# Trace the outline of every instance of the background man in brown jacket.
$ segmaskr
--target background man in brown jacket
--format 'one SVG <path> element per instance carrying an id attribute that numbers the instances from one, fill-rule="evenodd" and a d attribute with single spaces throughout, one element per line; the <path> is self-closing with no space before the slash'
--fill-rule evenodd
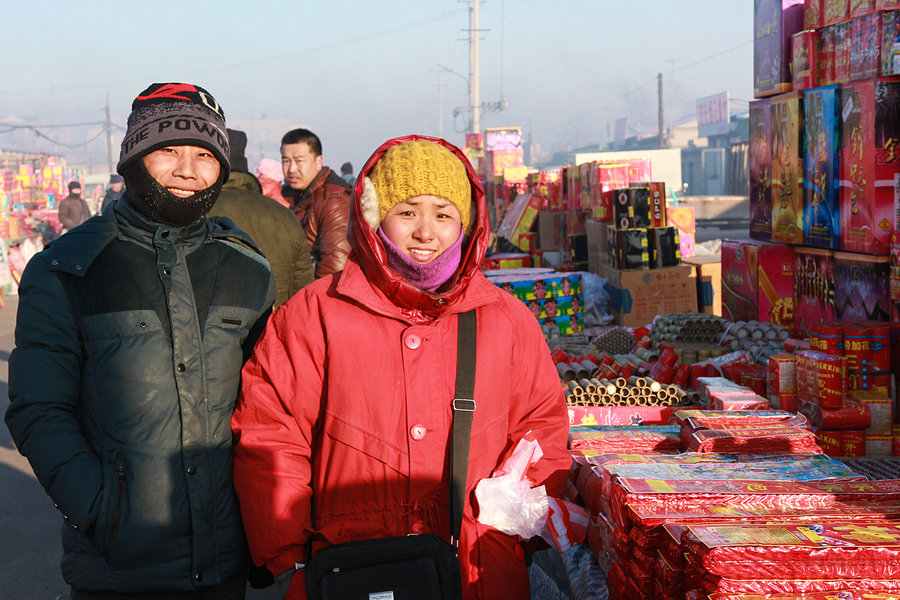
<path id="1" fill-rule="evenodd" d="M 317 278 L 342 270 L 351 249 L 346 237 L 349 218 L 351 188 L 339 175 L 323 164 L 321 140 L 308 129 L 294 129 L 284 135 L 281 142 L 281 151 L 285 185 L 282 192 L 299 220 L 303 224 L 315 267 L 315 274 Z"/>
<path id="2" fill-rule="evenodd" d="M 63 227 L 62 234 L 85 221 L 91 217 L 90 210 L 82 195 L 82 188 L 80 182 L 76 181 L 71 181 L 68 185 L 69 195 L 60 202 L 59 207 L 59 219 Z"/>

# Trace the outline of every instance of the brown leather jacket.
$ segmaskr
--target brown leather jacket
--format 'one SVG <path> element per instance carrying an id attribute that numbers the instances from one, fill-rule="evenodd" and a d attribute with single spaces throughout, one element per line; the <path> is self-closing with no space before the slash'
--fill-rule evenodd
<path id="1" fill-rule="evenodd" d="M 347 236 L 351 190 L 346 183 L 328 167 L 323 167 L 310 185 L 305 190 L 299 191 L 286 186 L 282 190 L 283 195 L 290 203 L 295 214 L 304 227 L 312 258 L 315 263 L 315 274 L 317 278 L 342 270 L 350 251 L 350 247 Z"/>

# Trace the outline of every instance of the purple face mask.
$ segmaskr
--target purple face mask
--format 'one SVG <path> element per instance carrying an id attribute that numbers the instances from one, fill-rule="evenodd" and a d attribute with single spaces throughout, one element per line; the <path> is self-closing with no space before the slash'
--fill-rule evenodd
<path id="1" fill-rule="evenodd" d="M 420 263 L 412 259 L 390 241 L 380 226 L 378 232 L 387 252 L 388 265 L 411 283 L 422 290 L 433 291 L 449 280 L 458 268 L 461 260 L 461 249 L 463 237 L 462 231 L 454 244 L 432 261 L 427 263 Z"/>

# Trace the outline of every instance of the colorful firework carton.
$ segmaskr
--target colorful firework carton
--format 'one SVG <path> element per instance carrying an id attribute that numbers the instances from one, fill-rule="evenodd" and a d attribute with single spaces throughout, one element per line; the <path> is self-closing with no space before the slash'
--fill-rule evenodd
<path id="1" fill-rule="evenodd" d="M 853 82 L 840 87 L 838 98 L 841 115 L 840 188 L 839 196 L 841 229 L 840 244 L 842 250 L 877 255 L 889 255 L 891 237 L 894 227 L 897 190 L 900 185 L 900 90 L 900 78 L 892 77 Z"/>
<path id="2" fill-rule="evenodd" d="M 754 96 L 758 98 L 778 94 L 791 90 L 791 76 L 790 71 L 791 55 L 790 48 L 791 36 L 801 30 L 803 25 L 803 0 L 754 0 Z"/>
<path id="3" fill-rule="evenodd" d="M 832 85 L 808 90 L 804 93 L 804 175 L 803 242 L 805 246 L 838 249 L 840 240 L 840 216 L 838 191 L 840 159 L 839 142 L 838 85 Z"/>
<path id="4" fill-rule="evenodd" d="M 771 160 L 772 170 L 771 187 L 772 221 L 771 241 L 798 245 L 803 244 L 803 149 L 801 136 L 802 128 L 802 92 L 792 92 L 771 99 Z"/>

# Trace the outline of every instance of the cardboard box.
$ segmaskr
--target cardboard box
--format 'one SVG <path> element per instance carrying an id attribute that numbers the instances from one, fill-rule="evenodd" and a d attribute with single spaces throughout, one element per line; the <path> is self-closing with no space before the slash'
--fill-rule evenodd
<path id="1" fill-rule="evenodd" d="M 822 25 L 833 25 L 846 19 L 849 15 L 849 0 L 822 0 Z"/>
<path id="2" fill-rule="evenodd" d="M 608 234 L 611 223 L 590 219 L 586 219 L 585 226 L 587 240 L 588 268 L 589 272 L 597 274 L 601 266 L 610 264 L 610 255 Z"/>
<path id="3" fill-rule="evenodd" d="M 820 28 L 822 25 L 821 12 L 821 0 L 804 0 L 804 10 L 803 29 L 810 30 L 814 30 Z"/>
<path id="4" fill-rule="evenodd" d="M 772 227 L 772 205 L 771 187 L 772 183 L 771 120 L 770 101 L 766 99 L 750 102 L 749 112 L 749 234 L 751 238 L 767 241 L 771 239 Z M 669 208 L 669 217 L 672 221 L 671 208 Z"/>
<path id="5" fill-rule="evenodd" d="M 496 233 L 500 236 L 512 241 L 518 234 L 527 233 L 531 230 L 543 205 L 543 198 L 536 194 L 530 192 L 519 194 L 506 211 Z"/>
<path id="6" fill-rule="evenodd" d="M 881 13 L 862 11 L 852 18 L 850 28 L 850 80 L 863 79 L 880 75 L 881 59 L 882 27 Z"/>
<path id="7" fill-rule="evenodd" d="M 891 234 L 894 230 L 896 180 L 900 174 L 900 155 L 896 143 L 900 135 L 900 123 L 893 117 L 900 109 L 900 78 L 893 77 L 857 81 L 841 86 L 838 97 L 841 113 L 840 188 L 839 195 L 841 228 L 840 247 L 844 251 L 883 255 L 889 254 Z"/>
<path id="8" fill-rule="evenodd" d="M 794 313 L 793 334 L 800 339 L 810 336 L 812 326 L 833 321 L 835 317 L 834 292 L 834 251 L 830 250 L 804 247 L 795 247 L 794 252 Z"/>
<path id="9" fill-rule="evenodd" d="M 668 406 L 568 406 L 569 425 L 667 425 L 674 412 L 684 407 Z"/>
<path id="10" fill-rule="evenodd" d="M 880 58 L 881 62 L 879 74 L 885 76 L 895 75 L 900 74 L 900 11 L 887 11 L 881 13 L 881 47 Z"/>
<path id="11" fill-rule="evenodd" d="M 818 81 L 816 53 L 818 33 L 813 30 L 805 30 L 792 35 L 792 84 L 794 90 L 806 90 L 816 87 Z"/>
<path id="12" fill-rule="evenodd" d="M 649 324 L 658 315 L 696 311 L 697 303 L 697 292 L 695 282 L 691 277 L 692 267 L 685 265 L 647 270 L 624 271 L 602 266 L 599 275 L 606 278 L 605 288 L 610 297 L 608 307 L 615 317 L 617 324 L 625 326 L 639 326 Z"/>
<path id="13" fill-rule="evenodd" d="M 791 90 L 791 76 L 790 72 L 791 60 L 791 36 L 803 28 L 803 0 L 781 0 L 774 3 L 770 0 L 754 0 L 754 94 L 756 98 L 778 94 Z"/>
<path id="14" fill-rule="evenodd" d="M 804 127 L 805 145 L 804 160 L 803 245 L 812 247 L 838 249 L 840 240 L 840 214 L 838 190 L 840 158 L 839 151 L 839 126 L 838 85 L 830 85 L 806 91 L 804 95 Z"/>
<path id="15" fill-rule="evenodd" d="M 835 316 L 838 321 L 846 322 L 867 321 L 889 321 L 891 312 L 890 291 L 890 257 L 843 252 L 834 252 L 834 292 Z"/>
<path id="16" fill-rule="evenodd" d="M 717 255 L 696 255 L 682 258 L 682 263 L 693 267 L 692 277 L 696 279 L 698 302 L 698 312 L 722 316 L 722 270 L 721 257 Z"/>
<path id="17" fill-rule="evenodd" d="M 538 214 L 538 246 L 541 250 L 552 251 L 562 250 L 564 241 L 565 231 L 565 212 L 559 211 L 541 210 Z"/>
<path id="18" fill-rule="evenodd" d="M 695 207 L 691 206 L 668 206 L 666 210 L 666 217 L 670 226 L 674 226 L 678 228 L 679 246 L 682 259 L 694 255 L 695 238 L 696 230 Z"/>
<path id="19" fill-rule="evenodd" d="M 769 243 L 753 240 L 723 240 L 721 248 L 722 272 L 722 294 L 723 316 L 731 321 L 750 320 L 769 321 L 791 329 L 793 323 L 794 257 L 794 248 L 790 245 Z"/>
<path id="20" fill-rule="evenodd" d="M 775 242 L 798 245 L 803 244 L 803 181 L 802 92 L 793 92 L 771 98 L 771 158 L 772 178 L 771 182 L 772 222 L 771 241 Z"/>

